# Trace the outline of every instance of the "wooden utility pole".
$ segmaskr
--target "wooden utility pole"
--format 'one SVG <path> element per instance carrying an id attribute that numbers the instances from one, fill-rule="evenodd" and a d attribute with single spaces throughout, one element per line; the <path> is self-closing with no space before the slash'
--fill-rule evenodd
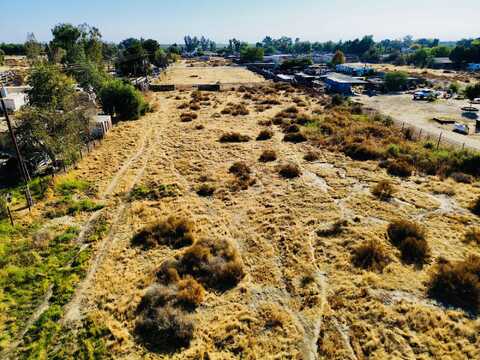
<path id="1" fill-rule="evenodd" d="M 29 207 L 30 212 L 33 205 L 33 200 L 29 188 L 28 184 L 30 177 L 27 169 L 23 161 L 16 139 L 15 134 L 10 121 L 9 115 L 4 102 L 3 97 L 0 97 L 2 108 L 5 115 L 11 139 L 16 151 L 18 165 L 25 183 L 25 194 L 28 207 Z"/>

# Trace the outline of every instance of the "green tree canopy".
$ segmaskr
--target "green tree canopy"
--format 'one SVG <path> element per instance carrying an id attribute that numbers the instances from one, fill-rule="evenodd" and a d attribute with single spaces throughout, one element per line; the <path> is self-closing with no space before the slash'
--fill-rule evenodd
<path id="1" fill-rule="evenodd" d="M 480 98 L 480 83 L 477 83 L 473 85 L 468 85 L 465 89 L 465 94 L 468 99 L 473 100 L 477 98 Z"/>
<path id="2" fill-rule="evenodd" d="M 132 120 L 137 119 L 147 111 L 148 107 L 139 91 L 135 89 L 132 85 L 123 83 L 122 81 L 115 79 L 107 82 L 100 91 L 99 96 L 104 112 L 112 115 L 116 114 L 120 120 Z"/>
<path id="3" fill-rule="evenodd" d="M 75 90 L 75 81 L 71 78 L 64 74 L 54 65 L 42 64 L 37 64 L 32 70 L 27 83 L 32 87 L 28 92 L 29 103 L 31 106 L 47 108 L 59 110 L 66 110 L 71 109 L 74 103 L 76 93 Z"/>
<path id="4" fill-rule="evenodd" d="M 385 75 L 385 87 L 386 87 L 388 91 L 399 91 L 403 89 L 404 89 L 407 84 L 408 74 L 404 72 L 398 71 L 394 71 L 396 72 L 390 72 Z"/>
<path id="5" fill-rule="evenodd" d="M 264 52 L 263 48 L 251 47 L 245 47 L 247 48 L 243 48 L 240 52 L 240 58 L 242 62 L 250 62 L 263 61 L 264 57 Z"/>

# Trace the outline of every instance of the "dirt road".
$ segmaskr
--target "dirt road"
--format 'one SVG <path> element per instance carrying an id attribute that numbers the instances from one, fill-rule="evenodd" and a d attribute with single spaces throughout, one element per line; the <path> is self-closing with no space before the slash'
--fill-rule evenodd
<path id="1" fill-rule="evenodd" d="M 450 143 L 458 147 L 466 147 L 480 151 L 480 134 L 474 134 L 475 128 L 475 120 L 470 120 L 462 115 L 461 107 L 469 105 L 468 101 L 448 100 L 440 99 L 433 103 L 421 101 L 413 101 L 411 94 L 403 94 L 401 95 L 383 95 L 370 97 L 366 96 L 361 96 L 357 98 L 363 104 L 395 119 L 401 127 L 404 122 L 406 126 L 412 126 L 417 128 L 417 133 L 421 128 L 424 136 L 428 134 L 434 142 L 442 133 L 442 139 L 446 142 Z M 471 135 L 467 136 L 453 132 L 453 125 L 441 125 L 432 120 L 434 117 L 451 119 L 459 123 L 466 124 L 471 128 Z"/>

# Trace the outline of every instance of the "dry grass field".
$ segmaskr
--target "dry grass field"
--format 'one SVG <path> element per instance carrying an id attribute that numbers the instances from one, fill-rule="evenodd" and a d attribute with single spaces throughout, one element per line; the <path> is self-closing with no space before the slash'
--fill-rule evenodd
<path id="1" fill-rule="evenodd" d="M 173 65 L 159 78 L 158 83 L 163 84 L 191 85 L 198 84 L 214 84 L 218 83 L 222 84 L 241 83 L 255 83 L 264 82 L 263 78 L 241 67 L 235 66 L 220 66 L 216 67 L 204 66 L 200 66 L 201 64 L 188 63 L 183 61 Z"/>
<path id="2" fill-rule="evenodd" d="M 440 264 L 480 254 L 479 243 L 465 241 L 467 232 L 480 225 L 480 218 L 469 210 L 471 203 L 480 196 L 479 182 L 465 183 L 415 173 L 409 178 L 392 177 L 375 161 L 357 161 L 316 141 L 303 141 L 294 126 L 272 125 L 273 117 L 287 107 L 305 115 L 328 116 L 324 98 L 315 98 L 298 90 L 275 88 L 263 83 L 256 91 L 223 91 L 218 93 L 182 91 L 150 95 L 156 110 L 137 121 L 118 124 L 101 145 L 81 161 L 68 175 L 94 184 L 110 230 L 93 242 L 89 265 L 57 320 L 64 330 L 52 337 L 43 338 L 43 355 L 54 354 L 77 359 L 75 340 L 85 323 L 96 324 L 103 330 L 92 331 L 85 342 L 92 356 L 127 359 L 480 359 L 480 322 L 477 316 L 459 308 L 448 307 L 428 296 L 429 280 Z M 167 82 L 184 83 L 195 73 L 204 82 L 238 82 L 239 77 L 250 83 L 256 76 L 238 68 L 175 68 L 170 71 Z M 427 243 L 429 250 L 418 260 L 418 254 L 409 254 L 393 243 L 387 232 L 390 223 L 403 219 L 420 224 L 418 238 Z M 83 227 L 93 220 L 84 214 L 70 220 Z M 28 341 L 12 353 L 29 353 Z M 314 130 L 304 123 L 300 133 L 307 135 Z"/>

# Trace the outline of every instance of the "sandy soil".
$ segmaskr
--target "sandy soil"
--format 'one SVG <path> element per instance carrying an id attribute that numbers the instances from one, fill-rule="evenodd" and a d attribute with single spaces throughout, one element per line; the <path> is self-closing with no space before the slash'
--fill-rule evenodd
<path id="1" fill-rule="evenodd" d="M 355 162 L 340 154 L 320 150 L 320 160 L 312 163 L 303 160 L 304 153 L 315 148 L 309 144 L 296 145 L 283 142 L 280 130 L 274 126 L 275 138 L 265 142 L 252 141 L 240 144 L 220 144 L 218 138 L 226 131 L 236 131 L 254 138 L 263 127 L 257 121 L 268 119 L 291 103 L 291 95 L 276 94 L 283 104 L 260 114 L 256 113 L 251 100 L 247 104 L 250 115 L 212 117 L 229 102 L 240 103 L 240 92 L 210 93 L 210 103 L 198 111 L 199 118 L 191 123 L 180 123 L 178 105 L 190 99 L 190 91 L 154 95 L 160 110 L 138 121 L 119 125 L 92 157 L 81 162 L 75 174 L 96 181 L 101 191 L 109 190 L 111 194 L 107 212 L 118 217 L 106 241 L 97 246 L 102 256 L 95 263 L 95 270 L 82 285 L 80 299 L 76 296 L 79 317 L 91 312 L 109 327 L 115 338 L 109 342 L 109 352 L 118 359 L 199 358 L 222 359 L 244 358 L 251 359 L 294 359 L 475 358 L 480 356 L 479 322 L 460 311 L 446 309 L 425 297 L 425 283 L 435 258 L 461 259 L 470 254 L 480 254 L 479 248 L 462 242 L 466 229 L 480 221 L 464 208 L 480 193 L 479 187 L 442 181 L 436 178 L 414 177 L 407 181 L 392 179 L 398 191 L 394 200 L 385 203 L 372 197 L 368 188 L 380 180 L 390 178 L 375 162 Z M 224 293 L 209 292 L 204 301 L 194 314 L 196 326 L 194 339 L 189 348 L 174 354 L 152 354 L 137 342 L 133 334 L 135 311 L 144 292 L 154 282 L 154 274 L 162 262 L 181 252 L 164 246 L 147 251 L 131 246 L 132 236 L 148 222 L 170 215 L 183 215 L 195 222 L 195 235 L 231 240 L 240 251 L 247 275 L 237 287 Z M 433 254 L 432 262 L 421 269 L 406 265 L 399 260 L 398 251 L 389 245 L 384 232 L 388 222 L 397 218 L 418 219 L 428 230 L 428 238 Z M 352 248 L 371 238 L 384 242 L 394 260 L 381 274 L 356 269 L 350 262 Z M 151 184 L 176 184 L 180 190 L 177 196 L 155 201 L 123 202 L 122 195 L 136 183 Z M 256 183 L 244 191 L 232 190 L 233 176 L 227 172 L 232 163 L 242 160 L 251 167 Z M 277 165 L 288 161 L 299 164 L 304 175 L 295 180 L 285 180 L 277 174 Z M 208 176 L 217 189 L 212 198 L 201 198 L 195 192 L 200 176 Z M 345 220 L 349 223 L 341 234 L 332 237 L 318 236 L 317 230 L 327 228 L 337 220 Z M 139 152 L 142 146 L 146 147 L 121 175 L 112 190 L 110 180 L 128 159 Z M 258 157 L 264 149 L 276 150 L 279 160 L 268 164 L 258 163 Z M 305 98 L 310 105 L 307 110 L 314 107 L 315 99 Z M 209 71 L 222 74 L 222 69 L 214 68 Z M 198 124 L 204 125 L 204 129 L 195 129 Z"/>
<path id="2" fill-rule="evenodd" d="M 480 134 L 475 134 L 475 121 L 467 118 L 462 114 L 461 108 L 470 104 L 466 100 L 462 101 L 449 99 L 450 100 L 440 99 L 432 103 L 424 101 L 413 101 L 411 94 L 404 94 L 400 95 L 383 95 L 370 97 L 366 96 L 361 96 L 357 98 L 361 103 L 367 106 L 379 111 L 384 114 L 391 116 L 399 122 L 414 126 L 419 129 L 423 129 L 424 133 L 428 132 L 433 137 L 438 137 L 442 133 L 442 138 L 450 140 L 461 145 L 465 143 L 466 146 L 480 150 Z M 471 131 L 471 135 L 467 136 L 452 132 L 453 125 L 442 125 L 432 120 L 434 117 L 442 119 L 450 119 L 457 122 L 469 125 Z"/>
<path id="3" fill-rule="evenodd" d="M 218 83 L 225 84 L 250 83 L 259 83 L 265 80 L 261 77 L 251 72 L 242 67 L 236 66 L 220 66 L 216 67 L 192 66 L 183 61 L 171 66 L 157 81 L 157 83 L 164 84 L 189 85 L 200 84 L 214 84 Z"/>

